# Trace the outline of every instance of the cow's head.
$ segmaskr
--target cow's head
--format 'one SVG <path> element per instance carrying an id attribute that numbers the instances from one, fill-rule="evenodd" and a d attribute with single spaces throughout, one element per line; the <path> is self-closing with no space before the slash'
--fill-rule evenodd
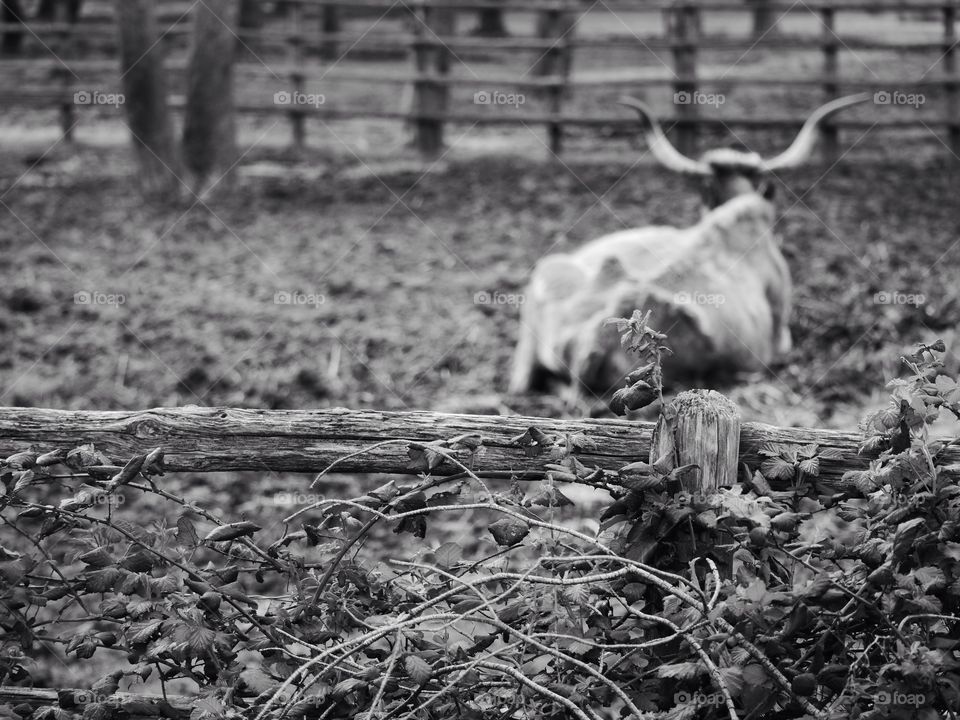
<path id="1" fill-rule="evenodd" d="M 621 103 L 637 111 L 645 127 L 648 145 L 653 155 L 663 166 L 680 173 L 701 178 L 704 207 L 709 210 L 719 206 L 736 196 L 747 193 L 758 193 L 769 199 L 772 195 L 771 174 L 798 166 L 809 160 L 817 138 L 819 123 L 844 108 L 868 100 L 871 96 L 865 92 L 833 100 L 814 111 L 805 122 L 792 144 L 783 152 L 768 160 L 745 149 L 722 148 L 708 151 L 696 160 L 685 156 L 670 143 L 657 120 L 647 105 L 641 101 L 628 97 L 620 98 Z"/>

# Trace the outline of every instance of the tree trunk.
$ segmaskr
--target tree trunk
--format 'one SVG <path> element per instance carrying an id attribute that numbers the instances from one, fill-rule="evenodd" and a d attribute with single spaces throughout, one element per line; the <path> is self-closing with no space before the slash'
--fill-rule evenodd
<path id="1" fill-rule="evenodd" d="M 128 123 L 133 135 L 133 142 L 140 168 L 139 177 L 145 197 L 161 200 L 173 199 L 179 195 L 182 185 L 179 178 L 180 167 L 171 117 L 168 109 L 166 79 L 163 64 L 163 54 L 154 16 L 155 4 L 152 0 L 115 0 L 118 25 L 123 89 Z"/>
<path id="2" fill-rule="evenodd" d="M 227 182 L 237 158 L 235 117 L 233 94 L 233 61 L 236 38 L 230 29 L 235 25 L 236 2 L 232 0 L 206 0 L 195 7 L 194 35 L 187 71 L 187 92 L 183 134 L 184 163 L 193 176 L 191 186 L 198 195 L 211 192 L 215 187 Z"/>
<path id="3" fill-rule="evenodd" d="M 474 30 L 474 35 L 485 37 L 505 37 L 508 33 L 505 24 L 503 10 L 498 8 L 486 8 L 479 10 L 478 16 L 478 24 Z"/>
<path id="4" fill-rule="evenodd" d="M 0 22 L 7 24 L 23 24 L 24 20 L 23 11 L 21 0 L 1 0 L 0 5 Z M 9 30 L 4 32 L 0 38 L 0 54 L 7 55 L 16 55 L 20 53 L 24 36 L 23 30 Z"/>

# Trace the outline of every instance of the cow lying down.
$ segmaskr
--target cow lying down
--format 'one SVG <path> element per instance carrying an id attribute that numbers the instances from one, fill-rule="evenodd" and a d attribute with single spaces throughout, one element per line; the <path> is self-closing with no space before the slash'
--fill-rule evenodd
<path id="1" fill-rule="evenodd" d="M 791 279 L 774 230 L 775 210 L 764 189 L 768 174 L 803 163 L 811 154 L 818 122 L 837 111 L 867 98 L 865 94 L 834 100 L 813 113 L 786 152 L 767 161 L 753 153 L 725 149 L 710 151 L 699 160 L 688 159 L 671 146 L 644 104 L 632 99 L 626 100 L 647 124 L 647 141 L 656 158 L 668 168 L 703 179 L 704 217 L 695 225 L 685 229 L 657 226 L 626 230 L 601 237 L 573 252 L 548 255 L 537 264 L 528 283 L 509 389 L 515 393 L 547 389 L 551 380 L 567 386 L 576 395 L 591 394 L 600 397 L 620 387 L 634 363 L 620 347 L 616 330 L 604 323 L 610 317 L 627 317 L 636 309 L 652 310 L 652 324 L 667 335 L 674 354 L 664 362 L 667 380 L 694 378 L 725 372 L 761 369 L 790 348 Z"/>

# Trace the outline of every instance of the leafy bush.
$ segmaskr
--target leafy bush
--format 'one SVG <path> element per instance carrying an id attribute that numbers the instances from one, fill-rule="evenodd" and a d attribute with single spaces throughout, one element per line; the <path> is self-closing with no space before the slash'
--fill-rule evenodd
<path id="1" fill-rule="evenodd" d="M 816 446 L 767 446 L 760 468 L 743 468 L 740 485 L 707 495 L 696 492 L 696 468 L 680 468 L 669 455 L 612 472 L 583 466 L 577 455 L 592 442 L 583 435 L 554 436 L 533 427 L 513 442 L 544 462 L 544 479 L 503 484 L 470 470 L 470 456 L 485 451 L 481 437 L 464 436 L 430 444 L 407 442 L 417 479 L 407 484 L 392 481 L 353 500 L 318 499 L 286 517 L 279 533 L 244 519 L 230 521 L 164 488 L 161 449 L 115 467 L 95 448 L 13 455 L 3 465 L 2 621 L 0 683 L 27 685 L 51 651 L 77 662 L 105 655 L 116 669 L 95 682 L 85 696 L 84 718 L 112 717 L 120 689 L 174 685 L 199 698 L 183 711 L 193 718 L 596 718 L 938 718 L 960 712 L 957 613 L 960 596 L 960 496 L 955 473 L 940 463 L 946 444 L 928 438 L 929 425 L 941 411 L 960 416 L 960 386 L 943 372 L 937 343 L 903 359 L 909 375 L 891 383 L 892 404 L 865 420 L 863 450 L 876 458 L 832 484 L 820 479 L 820 463 L 831 454 Z M 660 337 L 638 315 L 621 326 L 627 345 L 654 355 L 654 365 L 629 381 L 650 400 L 659 397 Z M 614 499 L 595 520 L 572 519 L 563 486 L 572 482 L 608 489 Z M 360 552 L 370 543 L 390 545 L 384 526 L 404 538 L 396 553 Z M 24 717 L 67 717 L 66 709 L 6 708 Z M 468 528 L 469 542 L 435 541 Z M 455 465 L 453 476 L 432 474 L 442 465 Z"/>

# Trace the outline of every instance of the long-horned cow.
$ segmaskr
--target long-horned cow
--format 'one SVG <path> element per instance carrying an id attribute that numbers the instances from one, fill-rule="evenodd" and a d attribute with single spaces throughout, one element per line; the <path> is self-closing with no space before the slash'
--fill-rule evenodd
<path id="1" fill-rule="evenodd" d="M 652 309 L 652 323 L 669 336 L 674 355 L 665 362 L 668 378 L 696 377 L 722 371 L 759 369 L 790 349 L 791 278 L 774 231 L 775 217 L 769 178 L 774 173 L 801 165 L 812 155 L 820 122 L 842 109 L 870 98 L 862 93 L 828 102 L 810 115 L 790 147 L 769 160 L 755 153 L 729 149 L 709 150 L 697 160 L 685 156 L 672 146 L 649 108 L 639 100 L 623 97 L 620 102 L 639 112 L 651 153 L 665 168 L 701 179 L 704 213 L 700 222 L 690 228 L 655 226 L 625 230 L 598 238 L 572 253 L 557 253 L 542 258 L 533 270 L 521 312 L 521 328 L 510 381 L 510 391 L 517 393 L 543 388 L 545 379 L 556 379 L 577 393 L 605 394 L 622 384 L 622 379 L 632 368 L 631 359 L 620 349 L 616 331 L 604 323 L 607 318 L 629 316 L 633 309 Z"/>

